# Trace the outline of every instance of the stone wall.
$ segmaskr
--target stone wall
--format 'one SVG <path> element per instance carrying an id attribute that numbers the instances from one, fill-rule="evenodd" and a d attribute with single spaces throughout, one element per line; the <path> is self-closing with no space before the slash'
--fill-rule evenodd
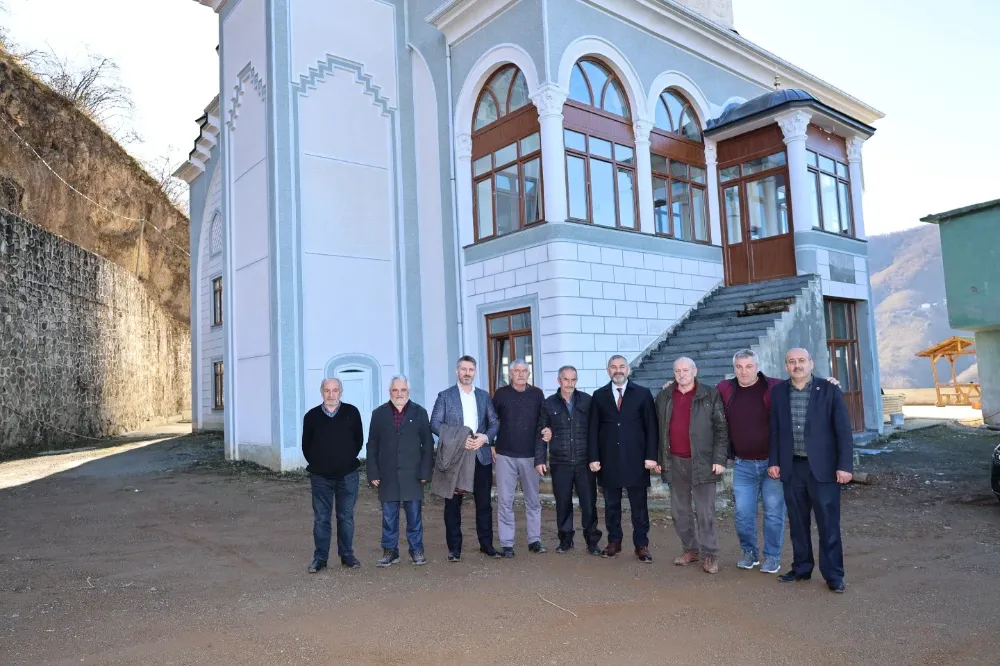
<path id="1" fill-rule="evenodd" d="M 189 262 L 184 250 L 189 246 L 189 223 L 184 214 L 172 205 L 153 178 L 115 140 L 69 102 L 36 79 L 0 47 L 0 207 L 105 258 L 134 273 L 138 259 L 138 276 L 152 297 L 177 319 L 189 325 Z M 102 206 L 96 205 L 68 188 L 21 141 L 31 146 L 56 173 Z M 134 221 L 145 218 L 160 231 Z"/>
<path id="2" fill-rule="evenodd" d="M 54 448 L 79 440 L 59 428 L 91 437 L 114 435 L 190 414 L 190 343 L 188 327 L 148 294 L 145 286 L 128 271 L 18 217 L 0 213 L 0 435 L 0 447 Z"/>

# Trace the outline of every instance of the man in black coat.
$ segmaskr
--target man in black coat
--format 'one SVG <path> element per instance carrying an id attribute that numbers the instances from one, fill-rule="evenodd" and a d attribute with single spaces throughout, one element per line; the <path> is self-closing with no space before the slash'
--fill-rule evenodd
<path id="1" fill-rule="evenodd" d="M 848 408 L 841 389 L 826 381 L 817 381 L 813 376 L 813 358 L 805 349 L 792 349 L 786 355 L 786 367 L 791 379 L 771 389 L 771 412 L 769 477 L 782 480 L 789 521 L 789 531 L 793 547 L 792 571 L 778 577 L 781 582 L 809 581 L 814 565 L 811 535 L 811 513 L 815 514 L 819 540 L 819 567 L 830 591 L 844 592 L 844 570 L 840 523 L 840 486 L 851 481 L 853 474 L 853 436 Z"/>
<path id="2" fill-rule="evenodd" d="M 608 531 L 608 543 L 601 555 L 609 559 L 621 552 L 622 531 L 621 524 L 622 488 L 627 491 L 630 505 L 636 558 L 645 563 L 653 562 L 648 547 L 649 520 L 647 494 L 650 483 L 650 472 L 657 464 L 658 433 L 654 402 L 650 389 L 628 381 L 629 364 L 622 355 L 610 357 L 607 370 L 612 382 L 594 391 L 589 417 L 588 450 L 591 470 L 598 473 L 605 501 L 605 521 Z"/>
<path id="3" fill-rule="evenodd" d="M 433 438 L 426 409 L 409 399 L 409 385 L 406 377 L 396 376 L 390 383 L 390 400 L 372 412 L 367 449 L 367 473 L 369 482 L 378 489 L 383 515 L 382 538 L 383 557 L 375 563 L 380 567 L 388 567 L 399 561 L 399 518 L 401 504 L 406 515 L 407 529 L 406 533 L 411 561 L 416 565 L 425 565 L 423 541 L 422 516 L 423 487 L 431 477 L 433 461 Z"/>
<path id="4" fill-rule="evenodd" d="M 535 450 L 536 471 L 543 476 L 551 469 L 552 490 L 555 497 L 559 543 L 556 553 L 566 553 L 574 547 L 573 510 L 572 494 L 575 487 L 579 498 L 582 516 L 581 522 L 589 554 L 601 555 L 599 544 L 602 534 L 597 527 L 596 492 L 596 476 L 589 468 L 588 436 L 589 432 L 589 414 L 592 398 L 588 393 L 576 390 L 578 374 L 574 366 L 563 366 L 558 373 L 559 391 L 546 399 L 540 410 L 538 422 L 538 437 Z"/>

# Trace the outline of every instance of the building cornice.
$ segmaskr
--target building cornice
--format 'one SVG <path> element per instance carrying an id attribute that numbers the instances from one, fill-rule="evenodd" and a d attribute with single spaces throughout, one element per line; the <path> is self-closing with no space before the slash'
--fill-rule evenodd
<path id="1" fill-rule="evenodd" d="M 447 44 L 453 44 L 470 34 L 518 1 L 519 0 L 448 0 L 426 17 L 426 21 L 440 30 L 445 35 Z"/>
<path id="2" fill-rule="evenodd" d="M 211 8 L 217 13 L 221 11 L 221 10 L 228 0 L 193 0 Z"/>
<path id="3" fill-rule="evenodd" d="M 180 178 L 189 184 L 205 172 L 207 163 L 211 156 L 211 151 L 218 142 L 218 138 L 221 127 L 221 120 L 219 98 L 218 95 L 205 109 L 205 113 L 196 121 L 199 125 L 199 135 L 189 156 L 188 160 L 173 173 L 174 176 Z"/>
<path id="4" fill-rule="evenodd" d="M 725 27 L 689 8 L 671 0 L 580 0 L 636 25 L 652 29 L 651 17 L 657 16 L 693 33 L 725 47 L 741 57 L 745 64 L 752 64 L 780 77 L 784 88 L 802 88 L 824 103 L 868 124 L 884 117 L 882 112 L 772 53 Z M 686 40 L 684 30 L 659 35 L 695 53 L 702 52 L 695 40 Z M 758 81 L 767 86 L 770 82 Z"/>

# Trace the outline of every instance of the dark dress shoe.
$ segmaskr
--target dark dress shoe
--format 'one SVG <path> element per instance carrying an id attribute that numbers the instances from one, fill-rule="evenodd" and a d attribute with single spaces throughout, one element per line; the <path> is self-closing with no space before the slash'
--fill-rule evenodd
<path id="1" fill-rule="evenodd" d="M 459 562 L 462 554 L 458 551 L 450 551 L 447 556 L 447 562 Z"/>
<path id="2" fill-rule="evenodd" d="M 635 554 L 639 561 L 645 563 L 650 563 L 653 561 L 650 553 L 647 547 L 635 547 Z"/>
<path id="3" fill-rule="evenodd" d="M 591 543 L 593 544 L 588 544 L 587 549 L 588 553 L 594 556 L 601 556 L 602 552 L 600 546 L 596 543 Z"/>
<path id="4" fill-rule="evenodd" d="M 500 557 L 506 559 L 515 558 L 515 553 L 513 547 L 503 547 Z"/>
<path id="5" fill-rule="evenodd" d="M 352 569 L 361 567 L 361 562 L 353 555 L 341 558 L 341 562 L 343 567 Z"/>
<path id="6" fill-rule="evenodd" d="M 486 545 L 484 544 L 480 546 L 480 552 L 490 557 L 497 558 L 501 557 L 500 552 L 495 549 L 492 544 Z"/>
<path id="7" fill-rule="evenodd" d="M 561 541 L 557 547 L 556 546 L 555 552 L 560 554 L 568 552 L 574 548 L 573 543 L 568 541 Z"/>
<path id="8" fill-rule="evenodd" d="M 327 561 L 316 558 L 311 563 L 308 568 L 308 573 L 316 573 L 321 570 L 327 567 Z"/>
<path id="9" fill-rule="evenodd" d="M 529 543 L 529 551 L 533 553 L 540 554 L 547 552 L 548 549 L 539 541 Z"/>
<path id="10" fill-rule="evenodd" d="M 602 558 L 612 558 L 621 552 L 621 544 L 613 542 L 609 542 L 605 548 L 601 553 Z"/>
<path id="11" fill-rule="evenodd" d="M 834 582 L 828 581 L 827 585 L 830 590 L 836 593 L 845 593 L 845 585 L 843 581 Z"/>
<path id="12" fill-rule="evenodd" d="M 809 581 L 811 578 L 811 574 L 799 574 L 792 571 L 777 577 L 777 580 L 785 583 L 803 581 Z"/>

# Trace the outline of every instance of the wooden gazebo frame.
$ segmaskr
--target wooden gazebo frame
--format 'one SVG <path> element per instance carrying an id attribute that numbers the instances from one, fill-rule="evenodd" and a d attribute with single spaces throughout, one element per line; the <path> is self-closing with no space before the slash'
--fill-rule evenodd
<path id="1" fill-rule="evenodd" d="M 915 356 L 930 358 L 937 400 L 936 406 L 941 407 L 948 405 L 968 405 L 976 409 L 981 409 L 981 389 L 979 383 L 958 383 L 955 367 L 955 361 L 960 356 L 976 355 L 973 339 L 957 336 L 953 336 L 916 354 Z M 951 383 L 942 383 L 938 376 L 936 363 L 942 358 L 948 359 L 950 367 Z"/>

